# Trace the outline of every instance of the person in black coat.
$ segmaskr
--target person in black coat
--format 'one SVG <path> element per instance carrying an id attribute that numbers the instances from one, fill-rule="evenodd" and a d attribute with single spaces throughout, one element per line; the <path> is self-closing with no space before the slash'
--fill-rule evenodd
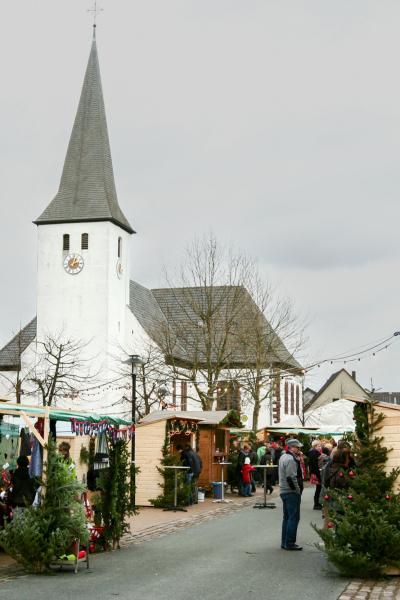
<path id="1" fill-rule="evenodd" d="M 322 451 L 322 446 L 320 440 L 314 440 L 312 443 L 312 447 L 308 453 L 308 464 L 311 482 L 315 482 L 314 505 L 314 510 L 321 510 L 322 506 L 320 502 L 320 497 L 322 486 L 321 479 L 321 475 L 319 467 L 319 459 L 321 455 Z"/>
<path id="2" fill-rule="evenodd" d="M 22 455 L 17 458 L 17 467 L 11 477 L 10 490 L 8 496 L 8 504 L 14 508 L 31 506 L 35 497 L 36 490 L 38 486 L 36 481 L 30 477 L 28 465 L 30 464 L 27 456 Z"/>

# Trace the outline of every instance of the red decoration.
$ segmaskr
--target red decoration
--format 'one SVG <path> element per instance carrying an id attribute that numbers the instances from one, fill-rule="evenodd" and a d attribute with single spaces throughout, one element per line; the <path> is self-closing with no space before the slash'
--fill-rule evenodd
<path id="1" fill-rule="evenodd" d="M 391 500 L 392 496 L 391 498 L 391 495 L 387 494 L 386 496 L 385 494 L 385 498 L 387 501 Z"/>
<path id="2" fill-rule="evenodd" d="M 341 471 L 338 473 L 339 477 L 343 478 L 344 476 L 344 472 Z"/>
<path id="3" fill-rule="evenodd" d="M 353 500 L 353 496 L 351 494 L 347 496 L 348 501 L 349 500 Z"/>
<path id="4" fill-rule="evenodd" d="M 95 551 L 95 545 L 96 544 L 93 543 L 89 544 L 89 551 L 90 553 L 94 553 Z"/>
<path id="5" fill-rule="evenodd" d="M 326 495 L 325 494 L 323 498 L 325 501 L 329 501 L 331 498 L 331 496 L 327 494 Z"/>
<path id="6" fill-rule="evenodd" d="M 355 477 L 356 475 L 356 473 L 354 471 L 350 470 L 349 473 L 349 477 Z"/>
<path id="7" fill-rule="evenodd" d="M 332 522 L 328 522 L 327 524 L 327 528 L 332 529 L 330 528 L 334 528 L 334 523 Z"/>

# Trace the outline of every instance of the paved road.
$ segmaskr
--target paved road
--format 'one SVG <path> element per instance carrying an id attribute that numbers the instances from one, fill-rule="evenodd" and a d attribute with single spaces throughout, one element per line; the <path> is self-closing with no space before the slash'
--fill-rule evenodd
<path id="1" fill-rule="evenodd" d="M 48 576 L 28 576 L 0 584 L 0 597 L 9 600 L 61 600 L 81 598 L 88 600 L 186 600 L 190 598 L 213 600 L 271 599 L 290 600 L 336 600 L 349 582 L 331 573 L 323 556 L 313 545 L 317 538 L 310 526 L 311 521 L 321 521 L 320 512 L 310 510 L 312 489 L 305 492 L 299 540 L 304 546 L 303 552 L 286 552 L 280 549 L 281 505 L 275 510 L 246 508 L 232 515 L 197 525 L 170 535 L 112 553 L 95 556 L 92 561 L 92 572 L 81 571 L 77 576 L 68 571 Z"/>

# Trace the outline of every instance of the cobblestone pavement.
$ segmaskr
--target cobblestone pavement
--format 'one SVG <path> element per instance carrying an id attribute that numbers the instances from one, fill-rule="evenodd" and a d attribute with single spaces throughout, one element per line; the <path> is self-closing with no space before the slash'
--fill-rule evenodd
<path id="1" fill-rule="evenodd" d="M 219 506 L 214 509 L 192 515 L 185 516 L 170 522 L 158 524 L 149 527 L 137 533 L 130 533 L 125 535 L 121 541 L 121 547 L 133 544 L 139 544 L 146 541 L 164 536 L 185 528 L 198 524 L 223 516 L 231 514 L 240 510 L 244 507 L 253 505 L 255 500 L 246 500 L 239 503 L 232 502 Z"/>
<path id="2" fill-rule="evenodd" d="M 400 600 L 400 577 L 393 577 L 388 580 L 377 581 L 373 580 L 355 580 L 349 584 L 338 600 Z"/>
<path id="3" fill-rule="evenodd" d="M 238 502 L 233 501 L 202 512 L 193 514 L 185 513 L 177 513 L 177 519 L 170 521 L 156 524 L 145 528 L 140 531 L 127 534 L 121 539 L 121 547 L 126 547 L 132 545 L 138 545 L 147 541 L 163 537 L 183 529 L 191 527 L 205 522 L 235 513 L 246 507 L 254 505 L 254 498 Z M 372 580 L 355 580 L 350 583 L 337 600 L 400 600 L 400 577 L 394 577 L 387 580 L 378 581 Z M 0 585 L 9 580 L 28 576 L 20 565 L 11 565 L 4 567 L 0 567 Z"/>

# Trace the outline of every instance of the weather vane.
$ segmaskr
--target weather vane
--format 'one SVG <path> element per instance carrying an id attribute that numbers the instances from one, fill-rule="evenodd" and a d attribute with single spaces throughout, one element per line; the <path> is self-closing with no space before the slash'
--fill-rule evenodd
<path id="1" fill-rule="evenodd" d="M 86 11 L 93 14 L 93 27 L 94 37 L 95 35 L 96 25 L 96 21 L 97 17 L 103 10 L 103 8 L 99 7 L 97 1 L 98 0 L 94 0 L 94 4 L 92 8 Z"/>

